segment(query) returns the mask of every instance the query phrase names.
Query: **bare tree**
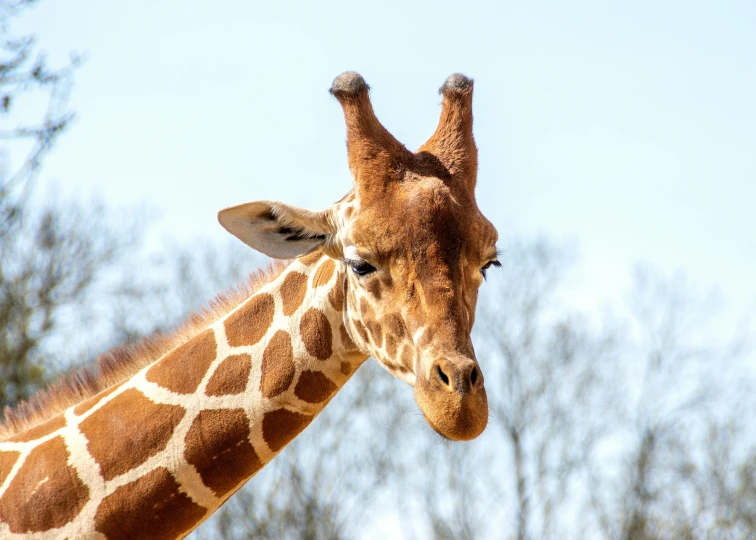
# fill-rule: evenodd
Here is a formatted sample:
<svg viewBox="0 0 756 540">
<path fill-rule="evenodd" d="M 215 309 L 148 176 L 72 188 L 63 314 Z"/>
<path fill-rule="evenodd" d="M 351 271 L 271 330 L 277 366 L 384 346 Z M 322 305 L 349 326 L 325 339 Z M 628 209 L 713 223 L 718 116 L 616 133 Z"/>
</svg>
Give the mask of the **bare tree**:
<svg viewBox="0 0 756 540">
<path fill-rule="evenodd" d="M 66 65 L 55 67 L 48 66 L 44 55 L 39 49 L 37 39 L 32 35 L 14 36 L 11 31 L 12 22 L 20 13 L 36 4 L 36 0 L 1 0 L 0 5 L 0 119 L 9 124 L 16 123 L 15 127 L 0 129 L 0 141 L 4 141 L 6 150 L 12 149 L 24 155 L 16 168 L 11 166 L 9 153 L 0 148 L 0 237 L 5 236 L 16 224 L 44 159 L 60 135 L 69 125 L 73 116 L 68 107 L 68 95 L 72 82 L 72 75 L 79 63 L 79 58 L 73 55 Z M 36 107 L 20 107 L 24 101 L 43 104 Z M 23 110 L 24 117 L 19 118 L 16 109 Z M 30 108 L 34 111 L 31 115 L 27 112 Z"/>
<path fill-rule="evenodd" d="M 627 351 L 624 371 L 617 372 L 628 380 L 627 407 L 623 412 L 620 438 L 628 442 L 621 461 L 623 472 L 604 496 L 605 523 L 616 524 L 605 529 L 606 536 L 630 539 L 685 538 L 752 538 L 756 533 L 750 512 L 756 503 L 756 492 L 748 490 L 752 468 L 745 452 L 754 446 L 753 425 L 747 427 L 749 416 L 743 416 L 752 385 L 753 375 L 743 362 L 750 349 L 741 331 L 726 339 L 711 334 L 716 325 L 717 295 L 697 293 L 681 275 L 665 278 L 646 269 L 638 269 L 633 297 L 634 324 L 631 329 L 636 345 Z"/>
<path fill-rule="evenodd" d="M 118 288 L 111 285 L 111 275 L 137 237 L 134 229 L 114 222 L 113 215 L 102 206 L 58 201 L 39 210 L 26 209 L 24 220 L 14 225 L 13 234 L 0 238 L 0 245 L 3 255 L 0 265 L 0 401 L 8 404 L 24 399 L 42 384 L 49 381 L 50 375 L 82 361 L 77 355 L 87 346 L 87 334 L 92 325 L 87 325 L 89 304 L 103 303 L 99 296 L 117 296 Z M 93 321 L 95 327 L 104 321 Z"/>
<path fill-rule="evenodd" d="M 76 202 L 31 196 L 43 160 L 73 118 L 66 101 L 78 59 L 74 57 L 65 65 L 53 68 L 48 65 L 35 37 L 30 35 L 13 36 L 11 28 L 14 19 L 37 2 L 33 0 L 17 0 L 0 2 L 0 116 L 5 126 L 0 132 L 4 152 L 0 152 L 0 363 L 0 402 L 7 405 L 24 398 L 66 366 L 82 361 L 76 348 L 83 343 L 81 328 L 70 328 L 68 334 L 62 331 L 74 313 L 84 317 L 82 306 L 95 290 L 105 293 L 114 291 L 113 268 L 121 262 L 139 234 L 126 213 L 110 211 L 97 202 Z"/>
</svg>

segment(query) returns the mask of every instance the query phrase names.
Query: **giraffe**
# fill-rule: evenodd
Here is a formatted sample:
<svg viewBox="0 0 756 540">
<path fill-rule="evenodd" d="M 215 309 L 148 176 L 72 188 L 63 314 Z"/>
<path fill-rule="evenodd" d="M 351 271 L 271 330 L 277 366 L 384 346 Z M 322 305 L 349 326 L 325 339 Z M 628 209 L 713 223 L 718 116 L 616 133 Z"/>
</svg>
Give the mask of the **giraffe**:
<svg viewBox="0 0 756 540">
<path fill-rule="evenodd" d="M 409 151 L 378 122 L 369 99 L 369 87 L 357 72 L 339 74 L 330 90 L 342 107 L 347 129 L 347 154 L 355 188 L 325 211 L 311 211 L 272 201 L 253 202 L 221 210 L 218 217 L 222 226 L 249 246 L 282 261 L 238 292 L 219 298 L 211 311 L 195 317 L 177 334 L 104 357 L 99 366 L 56 387 L 19 411 L 9 411 L 0 446 L 0 538 L 180 538 L 191 532 L 305 428 L 369 356 L 413 388 L 414 398 L 430 426 L 444 438 L 469 441 L 485 429 L 489 415 L 484 381 L 470 338 L 479 288 L 489 267 L 498 265 L 495 227 L 479 212 L 474 195 L 477 172 L 477 152 L 472 131 L 472 80 L 455 73 L 443 83 L 441 119 L 432 137 L 415 153 Z"/>
</svg>

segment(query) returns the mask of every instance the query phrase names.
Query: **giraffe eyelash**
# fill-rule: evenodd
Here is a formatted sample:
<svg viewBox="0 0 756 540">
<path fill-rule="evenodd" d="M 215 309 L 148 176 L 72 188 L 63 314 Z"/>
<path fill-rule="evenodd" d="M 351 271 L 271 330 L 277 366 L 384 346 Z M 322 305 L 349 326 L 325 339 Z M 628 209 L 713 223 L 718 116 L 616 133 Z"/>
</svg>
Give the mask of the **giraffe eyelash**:
<svg viewBox="0 0 756 540">
<path fill-rule="evenodd" d="M 494 259 L 485 264 L 480 270 L 481 273 L 484 279 L 484 281 L 487 277 L 487 270 L 492 267 L 496 267 L 497 268 L 502 266 L 502 264 L 498 259 Z M 498 252 L 497 250 L 497 254 L 498 256 Z"/>
</svg>

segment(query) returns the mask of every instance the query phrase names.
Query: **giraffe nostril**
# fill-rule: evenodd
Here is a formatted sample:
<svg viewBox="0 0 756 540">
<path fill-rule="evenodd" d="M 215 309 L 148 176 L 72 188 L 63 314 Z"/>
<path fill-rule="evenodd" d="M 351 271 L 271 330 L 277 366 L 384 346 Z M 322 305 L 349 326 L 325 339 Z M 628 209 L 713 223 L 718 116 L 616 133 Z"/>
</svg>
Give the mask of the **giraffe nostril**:
<svg viewBox="0 0 756 540">
<path fill-rule="evenodd" d="M 444 372 L 439 364 L 436 365 L 437 372 L 443 383 L 448 386 L 449 384 L 449 378 Z"/>
<path fill-rule="evenodd" d="M 470 381 L 472 386 L 476 386 L 475 385 L 478 379 L 478 372 L 477 368 L 473 367 L 470 377 Z"/>
</svg>

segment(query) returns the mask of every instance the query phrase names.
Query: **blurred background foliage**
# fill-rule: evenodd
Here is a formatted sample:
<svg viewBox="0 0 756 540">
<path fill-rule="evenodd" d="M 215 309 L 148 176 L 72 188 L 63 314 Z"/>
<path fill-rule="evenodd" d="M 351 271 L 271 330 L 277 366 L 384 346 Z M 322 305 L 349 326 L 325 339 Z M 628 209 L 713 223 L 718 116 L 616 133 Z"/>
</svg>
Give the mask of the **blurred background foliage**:
<svg viewBox="0 0 756 540">
<path fill-rule="evenodd" d="M 393 537 L 455 539 L 492 538 L 540 539 L 559 538 L 656 539 L 756 538 L 756 447 L 752 358 L 746 324 L 733 330 L 729 341 L 710 337 L 709 328 L 719 323 L 717 295 L 687 283 L 683 273 L 667 276 L 640 266 L 625 306 L 608 306 L 601 325 L 569 306 L 565 281 L 576 256 L 573 250 L 544 238 L 521 238 L 507 242 L 500 271 L 492 272 L 480 295 L 474 340 L 489 391 L 490 421 L 487 431 L 472 443 L 450 444 L 429 430 L 406 388 L 369 360 L 312 426 L 192 535 L 196 538 L 298 538 L 317 539 Z M 142 208 L 112 208 L 96 200 L 77 200 L 39 192 L 34 184 L 48 153 L 74 117 L 66 102 L 80 59 L 49 67 L 33 36 L 7 34 L 8 22 L 33 1 L 21 0 L 0 3 L 0 118 L 8 119 L 21 96 L 33 94 L 39 107 L 30 109 L 22 124 L 0 130 L 3 144 L 24 144 L 26 158 L 13 171 L 4 157 L 0 166 L 0 400 L 9 407 L 68 370 L 89 362 L 113 345 L 170 329 L 218 292 L 231 287 L 262 262 L 235 244 L 212 246 L 200 240 L 188 245 L 167 241 L 158 254 L 144 250 L 144 232 L 150 213 Z"/>
</svg>

